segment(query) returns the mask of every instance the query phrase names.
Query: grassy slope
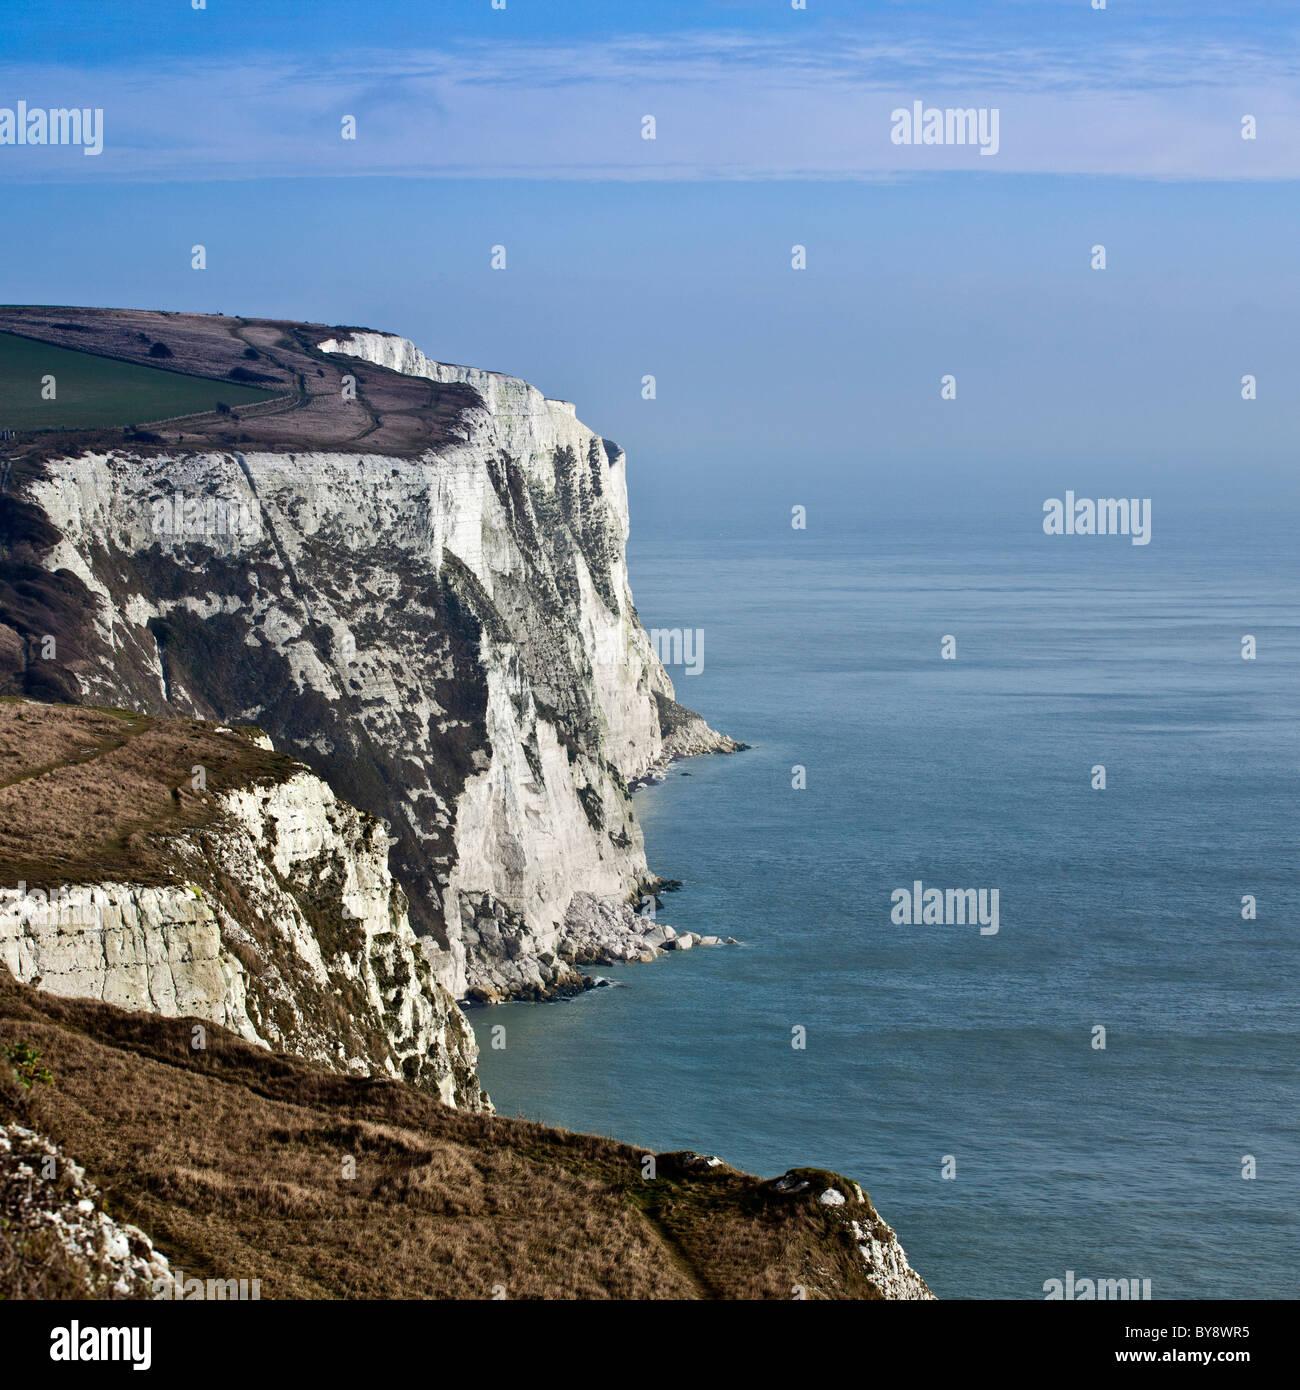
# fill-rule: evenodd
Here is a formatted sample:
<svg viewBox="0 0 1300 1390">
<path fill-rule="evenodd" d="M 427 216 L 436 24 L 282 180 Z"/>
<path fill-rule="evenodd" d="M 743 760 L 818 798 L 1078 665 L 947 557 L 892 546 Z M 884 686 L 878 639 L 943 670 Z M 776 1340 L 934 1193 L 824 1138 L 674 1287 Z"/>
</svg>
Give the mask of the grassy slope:
<svg viewBox="0 0 1300 1390">
<path fill-rule="evenodd" d="M 21 1041 L 37 1048 L 53 1074 L 17 1115 L 5 1108 L 20 1091 L 0 1088 L 0 1119 L 17 1118 L 63 1145 L 103 1190 L 108 1211 L 141 1227 L 187 1276 L 259 1279 L 266 1298 L 492 1298 L 497 1285 L 511 1298 L 788 1298 L 798 1284 L 813 1298 L 871 1298 L 843 1229 L 813 1195 L 834 1177 L 818 1173 L 808 1192 L 790 1196 L 726 1167 L 692 1172 L 674 1155 L 660 1156 L 655 1180 L 642 1180 L 643 1153 L 607 1139 L 575 1135 L 519 1120 L 457 1112 L 402 1084 L 337 1076 L 253 1047 L 209 1024 L 207 1051 L 192 1052 L 190 1024 L 86 1001 L 59 999 L 18 984 L 0 965 L 0 1050 Z M 355 1178 L 343 1178 L 343 1158 L 356 1160 Z"/>
<path fill-rule="evenodd" d="M 284 780 L 297 766 L 292 759 L 263 749 L 241 734 L 216 732 L 216 726 L 186 719 L 157 719 L 132 712 L 34 703 L 20 698 L 0 698 L 0 888 L 15 888 L 21 880 L 31 889 L 111 879 L 154 884 L 171 881 L 165 837 L 210 822 L 220 792 L 262 779 Z M 193 767 L 205 769 L 206 788 L 193 789 Z"/>
<path fill-rule="evenodd" d="M 99 428 L 141 424 L 180 415 L 213 410 L 219 400 L 233 407 L 269 399 L 275 392 L 233 382 L 223 382 L 99 356 L 0 332 L 0 428 L 24 430 Z M 56 400 L 41 399 L 42 378 L 49 373 L 56 378 Z"/>
</svg>

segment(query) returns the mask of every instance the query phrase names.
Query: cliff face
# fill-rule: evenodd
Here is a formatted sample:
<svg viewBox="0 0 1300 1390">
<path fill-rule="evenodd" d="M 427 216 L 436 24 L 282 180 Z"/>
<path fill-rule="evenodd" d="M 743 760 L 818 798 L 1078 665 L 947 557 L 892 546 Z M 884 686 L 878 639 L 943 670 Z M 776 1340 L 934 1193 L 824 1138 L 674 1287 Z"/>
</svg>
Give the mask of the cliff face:
<svg viewBox="0 0 1300 1390">
<path fill-rule="evenodd" d="M 633 607 L 623 555 L 628 525 L 624 454 L 521 380 L 432 362 L 405 340 L 358 330 L 129 311 L 7 309 L 0 328 L 136 362 L 162 340 L 187 373 L 234 378 L 248 360 L 283 393 L 255 416 L 159 422 L 113 441 L 66 429 L 0 449 L 0 812 L 0 1051 L 46 1058 L 52 1075 L 17 1102 L 22 1116 L 103 1179 L 106 1197 L 130 1202 L 175 1260 L 264 1279 L 270 1296 L 792 1298 L 929 1298 L 929 1291 L 864 1193 L 837 1175 L 801 1169 L 764 1183 L 694 1153 L 655 1154 L 494 1116 L 474 1074 L 475 1041 L 452 996 L 539 996 L 580 984 L 579 963 L 717 943 L 635 915 L 628 901 L 652 881 L 627 786 L 670 757 L 737 748 L 679 703 Z M 147 1240 L 112 1229 L 113 1280 L 157 1272 Z M 193 1019 L 211 1025 L 196 1048 Z M 340 1153 L 356 1165 L 340 1183 Z"/>
<path fill-rule="evenodd" d="M 210 1020 L 257 1042 L 344 1072 L 398 1076 L 437 1094 L 446 1104 L 477 1108 L 487 1102 L 473 1072 L 477 1054 L 471 1031 L 453 1000 L 432 981 L 430 968 L 407 920 L 404 894 L 390 879 L 384 824 L 338 801 L 321 779 L 305 771 L 282 785 L 250 787 L 219 798 L 217 824 L 170 842 L 180 883 L 155 886 L 113 881 L 61 885 L 57 903 L 31 896 L 0 902 L 0 957 L 17 978 L 62 996 L 98 999 L 128 1009 Z"/>
<path fill-rule="evenodd" d="M 8 522 L 12 556 L 28 566 L 35 595 L 0 606 L 0 662 L 8 651 L 9 689 L 100 704 L 256 723 L 355 805 L 390 822 L 393 864 L 438 981 L 456 996 L 537 996 L 575 983 L 574 960 L 652 955 L 624 904 L 651 878 L 626 785 L 668 755 L 735 748 L 680 705 L 633 607 L 623 554 L 628 528 L 624 454 L 577 421 L 572 408 L 511 377 L 430 362 L 406 340 L 368 332 L 333 339 L 321 332 L 312 350 L 364 398 L 379 400 L 386 381 L 424 379 L 465 406 L 440 444 L 411 457 L 347 452 L 109 451 L 46 459 L 23 476 Z M 43 634 L 58 636 L 53 667 L 39 655 Z"/>
<path fill-rule="evenodd" d="M 122 744 L 112 737 L 113 716 L 8 700 L 0 705 L 0 809 L 8 823 L 0 842 L 4 879 L 22 885 L 0 889 L 0 959 L 19 980 L 63 997 L 88 998 L 164 1016 L 206 1019 L 251 1041 L 350 1074 L 399 1077 L 453 1105 L 477 1110 L 489 1104 L 473 1071 L 478 1052 L 468 1023 L 433 974 L 407 919 L 405 896 L 389 874 L 385 825 L 339 800 L 317 776 L 283 759 L 266 766 L 255 757 L 258 742 L 235 732 L 200 728 L 183 744 L 183 730 L 134 719 Z M 175 752 L 212 770 L 215 785 L 202 798 L 167 790 L 175 784 Z M 137 790 L 133 806 L 123 805 L 130 768 L 148 768 L 158 796 Z M 34 799 L 62 807 L 56 828 L 41 823 Z M 50 768 L 47 755 L 63 742 L 75 746 L 75 757 Z M 125 846 L 112 864 L 95 856 L 96 843 Z M 236 745 L 229 766 L 220 766 L 212 755 L 223 742 Z M 99 792 L 113 810 L 77 805 Z M 20 878 L 29 871 L 45 881 L 40 888 Z M 43 750 L 15 767 L 25 747 Z M 57 888 L 47 871 L 58 865 Z"/>
</svg>

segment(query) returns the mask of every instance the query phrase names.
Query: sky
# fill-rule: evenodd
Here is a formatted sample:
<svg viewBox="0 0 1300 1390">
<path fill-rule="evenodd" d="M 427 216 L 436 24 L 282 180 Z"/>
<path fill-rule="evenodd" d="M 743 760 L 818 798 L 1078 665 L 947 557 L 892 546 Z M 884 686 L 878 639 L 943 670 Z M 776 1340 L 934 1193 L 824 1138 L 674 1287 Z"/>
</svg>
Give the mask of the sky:
<svg viewBox="0 0 1300 1390">
<path fill-rule="evenodd" d="M 627 449 L 634 516 L 654 526 L 710 518 L 774 518 L 799 501 L 842 523 L 892 507 L 972 506 L 991 496 L 1170 487 L 1187 497 L 1294 501 L 1300 146 L 1300 9 L 1286 5 L 1009 0 L 987 3 L 596 3 L 394 3 L 131 0 L 116 4 L 8 0 L 0 17 L 0 106 L 102 108 L 104 151 L 0 144 L 0 263 L 6 302 L 130 305 L 362 324 L 411 336 L 431 357 L 508 371 L 577 404 L 579 417 Z M 996 154 L 968 144 L 895 144 L 896 111 L 923 107 L 998 110 Z M 205 246 L 206 269 L 191 269 L 192 246 Z M 1244 375 L 1256 377 L 1256 400 L 1241 399 Z"/>
</svg>

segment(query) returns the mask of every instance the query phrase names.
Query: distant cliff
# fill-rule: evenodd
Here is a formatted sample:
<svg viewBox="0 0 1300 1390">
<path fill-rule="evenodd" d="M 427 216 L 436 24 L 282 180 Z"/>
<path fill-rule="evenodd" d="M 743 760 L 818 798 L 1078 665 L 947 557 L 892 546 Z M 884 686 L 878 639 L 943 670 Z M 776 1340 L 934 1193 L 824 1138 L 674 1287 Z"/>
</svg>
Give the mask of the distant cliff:
<svg viewBox="0 0 1300 1390">
<path fill-rule="evenodd" d="M 634 609 L 623 555 L 628 525 L 624 453 L 577 421 L 573 408 L 507 376 L 431 362 L 404 338 L 251 320 L 68 309 L 27 320 L 11 309 L 0 325 L 93 347 L 98 333 L 121 355 L 165 336 L 189 369 L 221 371 L 240 343 L 255 343 L 260 373 L 299 388 L 295 411 L 228 424 L 212 420 L 159 426 L 151 444 L 77 445 L 65 456 L 46 439 L 16 458 L 0 508 L 0 691 L 258 725 L 355 805 L 391 824 L 393 872 L 409 894 L 412 926 L 428 938 L 435 977 L 457 997 L 540 997 L 580 982 L 575 962 L 654 955 L 628 902 L 652 880 L 627 785 L 667 757 L 737 747 L 680 705 Z M 292 444 L 295 418 L 311 450 Z M 245 425 L 260 448 L 238 447 Z"/>
</svg>

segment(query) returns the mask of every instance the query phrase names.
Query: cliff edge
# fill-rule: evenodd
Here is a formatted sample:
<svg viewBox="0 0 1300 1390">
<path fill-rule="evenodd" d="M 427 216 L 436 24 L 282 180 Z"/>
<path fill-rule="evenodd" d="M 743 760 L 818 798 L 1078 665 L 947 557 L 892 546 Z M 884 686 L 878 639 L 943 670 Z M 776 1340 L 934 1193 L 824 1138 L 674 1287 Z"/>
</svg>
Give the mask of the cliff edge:
<svg viewBox="0 0 1300 1390">
<path fill-rule="evenodd" d="M 451 996 L 434 980 L 422 946 L 408 924 L 405 896 L 388 871 L 388 835 L 382 822 L 344 803 L 308 768 L 272 751 L 263 735 L 190 721 L 3 698 L 0 710 L 0 959 L 17 979 L 53 994 L 218 1025 L 261 1047 L 294 1054 L 343 1073 L 401 1078 L 454 1106 L 476 1110 L 489 1104 L 473 1069 L 478 1053 L 472 1031 Z M 191 1038 L 196 1052 L 207 1045 L 202 1025 Z"/>
</svg>

